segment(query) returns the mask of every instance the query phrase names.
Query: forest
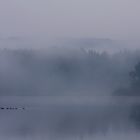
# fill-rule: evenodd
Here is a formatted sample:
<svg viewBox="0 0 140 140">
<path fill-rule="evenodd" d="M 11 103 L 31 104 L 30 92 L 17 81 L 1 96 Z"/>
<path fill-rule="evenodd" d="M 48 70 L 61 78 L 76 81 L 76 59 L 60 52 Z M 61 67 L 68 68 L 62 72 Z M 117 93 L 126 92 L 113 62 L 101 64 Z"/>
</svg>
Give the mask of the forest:
<svg viewBox="0 0 140 140">
<path fill-rule="evenodd" d="M 74 49 L 63 48 L 59 49 L 40 50 L 24 49 L 16 49 L 12 50 L 8 49 L 1 49 L 0 52 L 0 95 L 66 95 L 70 96 L 77 95 L 109 95 L 120 90 L 128 87 L 132 81 L 132 77 L 136 82 L 138 72 L 133 72 L 135 67 L 140 60 L 140 51 L 122 51 L 112 54 L 105 52 L 98 52 L 94 50 L 78 49 Z M 139 68 L 136 68 L 136 71 L 139 71 Z"/>
</svg>

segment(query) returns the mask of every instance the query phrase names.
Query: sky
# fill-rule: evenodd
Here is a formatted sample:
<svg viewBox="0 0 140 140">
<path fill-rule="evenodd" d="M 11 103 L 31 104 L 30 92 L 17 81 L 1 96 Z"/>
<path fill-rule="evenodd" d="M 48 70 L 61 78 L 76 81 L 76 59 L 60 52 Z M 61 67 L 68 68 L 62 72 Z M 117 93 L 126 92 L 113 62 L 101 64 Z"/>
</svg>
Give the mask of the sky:
<svg viewBox="0 0 140 140">
<path fill-rule="evenodd" d="M 47 39 L 66 38 L 106 38 L 126 40 L 133 39 L 139 39 L 140 35 L 140 15 L 139 17 L 140 9 L 140 0 L 0 0 L 0 38 L 11 37 L 15 36 L 18 37 L 34 37 Z"/>
</svg>

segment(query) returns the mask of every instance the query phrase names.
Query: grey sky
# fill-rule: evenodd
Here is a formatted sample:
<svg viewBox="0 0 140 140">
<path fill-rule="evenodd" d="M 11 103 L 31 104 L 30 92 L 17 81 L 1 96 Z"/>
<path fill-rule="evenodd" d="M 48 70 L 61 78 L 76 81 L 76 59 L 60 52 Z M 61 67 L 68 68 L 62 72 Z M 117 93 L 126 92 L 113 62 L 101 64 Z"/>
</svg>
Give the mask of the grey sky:
<svg viewBox="0 0 140 140">
<path fill-rule="evenodd" d="M 88 37 L 122 39 L 139 39 L 140 33 L 140 1 L 138 0 L 0 0 L 0 37 L 13 36 L 21 36 L 42 37 L 56 38 L 79 37 Z"/>
</svg>

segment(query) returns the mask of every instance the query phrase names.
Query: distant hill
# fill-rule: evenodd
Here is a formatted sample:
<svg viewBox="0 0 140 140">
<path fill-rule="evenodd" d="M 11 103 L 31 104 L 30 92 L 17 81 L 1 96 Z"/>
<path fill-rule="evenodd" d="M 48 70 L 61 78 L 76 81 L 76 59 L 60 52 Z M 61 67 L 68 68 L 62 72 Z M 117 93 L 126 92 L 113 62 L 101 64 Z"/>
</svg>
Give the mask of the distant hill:
<svg viewBox="0 0 140 140">
<path fill-rule="evenodd" d="M 117 52 L 121 50 L 131 49 L 138 48 L 135 44 L 136 43 L 130 42 L 131 43 L 124 41 L 115 40 L 103 38 L 72 38 L 62 39 L 50 40 L 47 38 L 42 39 L 38 38 L 23 38 L 11 36 L 11 37 L 4 38 L 0 38 L 0 48 L 8 48 L 13 49 L 18 48 L 32 48 L 36 49 L 45 48 L 60 48 L 65 49 L 63 48 L 70 49 L 80 49 L 78 48 L 87 49 L 92 49 L 99 52 L 107 51 L 108 52 Z"/>
<path fill-rule="evenodd" d="M 67 45 L 70 46 L 84 47 L 88 48 L 97 46 L 102 45 L 112 45 L 113 44 L 113 40 L 107 39 L 102 39 L 88 38 L 82 38 L 80 39 L 71 39 L 66 41 Z"/>
<path fill-rule="evenodd" d="M 82 38 L 78 39 L 71 39 L 61 40 L 59 43 L 59 40 L 56 46 L 61 47 L 76 48 L 74 49 L 78 48 L 89 49 L 93 49 L 97 51 L 103 51 L 114 52 L 118 51 L 123 50 L 126 48 L 127 48 L 125 43 L 123 42 L 109 39 L 95 38 Z"/>
</svg>

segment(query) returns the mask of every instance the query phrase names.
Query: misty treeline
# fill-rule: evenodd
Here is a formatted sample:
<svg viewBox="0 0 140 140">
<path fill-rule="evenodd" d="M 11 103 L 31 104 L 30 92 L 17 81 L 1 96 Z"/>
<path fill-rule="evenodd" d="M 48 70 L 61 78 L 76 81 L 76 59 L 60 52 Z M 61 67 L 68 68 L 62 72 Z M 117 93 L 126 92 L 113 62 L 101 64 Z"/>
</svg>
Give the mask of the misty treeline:
<svg viewBox="0 0 140 140">
<path fill-rule="evenodd" d="M 130 85 L 129 83 L 128 87 L 122 87 L 115 91 L 115 95 L 122 96 L 140 96 L 140 62 L 138 62 L 134 67 L 132 71 L 129 72 L 130 81 Z"/>
<path fill-rule="evenodd" d="M 140 58 L 140 51 L 132 51 L 134 52 L 126 51 L 118 52 L 113 54 L 109 54 L 106 52 L 99 52 L 89 49 L 91 50 L 82 49 L 54 48 L 52 49 L 40 50 L 36 50 L 18 49 L 12 50 L 6 49 L 0 50 L 0 94 L 3 95 L 107 95 L 112 92 L 121 87 L 126 87 L 130 84 L 131 80 L 130 81 L 129 73 L 133 70 L 135 65 L 139 62 Z"/>
<path fill-rule="evenodd" d="M 140 129 L 140 99 L 139 101 L 140 93 L 140 62 L 138 62 L 135 66 L 133 70 L 129 73 L 130 79 L 130 85 L 129 83 L 128 87 L 122 87 L 116 90 L 114 93 L 115 96 L 120 96 L 121 99 L 123 96 L 124 100 L 124 104 L 125 103 L 128 101 L 133 101 L 131 105 L 130 115 L 130 119 L 133 120 L 137 128 Z"/>
</svg>

